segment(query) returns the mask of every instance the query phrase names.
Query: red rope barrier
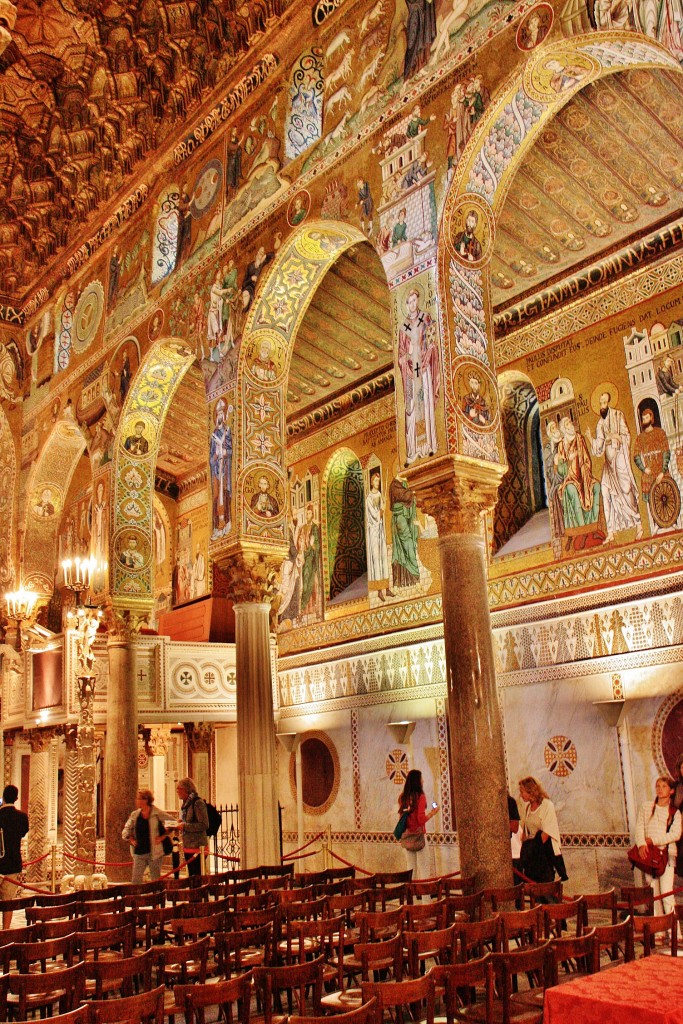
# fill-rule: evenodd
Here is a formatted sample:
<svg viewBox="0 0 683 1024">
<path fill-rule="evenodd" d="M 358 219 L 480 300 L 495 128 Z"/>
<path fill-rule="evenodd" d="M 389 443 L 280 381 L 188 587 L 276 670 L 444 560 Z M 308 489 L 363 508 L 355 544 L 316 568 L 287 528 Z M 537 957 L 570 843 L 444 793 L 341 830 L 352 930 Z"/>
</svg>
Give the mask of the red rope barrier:
<svg viewBox="0 0 683 1024">
<path fill-rule="evenodd" d="M 328 852 L 336 859 L 348 866 L 353 867 L 357 871 L 370 876 L 376 872 L 369 871 L 358 866 L 347 860 L 338 854 L 331 850 Z"/>
<path fill-rule="evenodd" d="M 132 860 L 124 862 L 109 862 L 105 861 L 99 862 L 95 860 L 84 859 L 74 855 L 63 853 L 63 857 L 65 860 L 78 861 L 76 862 L 102 867 L 123 867 L 132 866 L 133 862 Z"/>
<path fill-rule="evenodd" d="M 23 863 L 23 869 L 29 866 L 39 863 L 47 858 L 51 853 L 50 849 L 44 854 L 36 859 L 29 861 Z"/>
<path fill-rule="evenodd" d="M 299 852 L 304 850 L 326 834 L 324 831 L 319 832 L 319 833 L 306 843 L 287 854 L 282 856 L 281 860 L 285 860 L 285 857 L 290 858 L 297 856 Z"/>
<path fill-rule="evenodd" d="M 37 893 L 41 895 L 51 894 L 50 890 L 37 888 L 30 885 L 25 882 L 19 881 L 7 875 L 3 876 L 0 876 L 3 880 L 8 881 L 15 885 L 18 888 L 25 889 L 29 891 Z"/>
<path fill-rule="evenodd" d="M 320 853 L 321 849 L 302 854 L 296 854 L 297 858 L 299 857 L 304 858 L 316 855 Z M 283 861 L 295 855 L 283 855 L 282 860 Z"/>
</svg>

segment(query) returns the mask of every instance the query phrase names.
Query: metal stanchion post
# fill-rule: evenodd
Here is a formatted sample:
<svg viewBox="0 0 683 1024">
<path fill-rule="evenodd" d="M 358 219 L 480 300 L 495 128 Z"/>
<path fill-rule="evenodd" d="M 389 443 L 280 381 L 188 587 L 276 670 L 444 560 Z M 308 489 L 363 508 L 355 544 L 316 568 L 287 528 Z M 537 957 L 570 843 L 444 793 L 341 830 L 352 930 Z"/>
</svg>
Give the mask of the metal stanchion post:
<svg viewBox="0 0 683 1024">
<path fill-rule="evenodd" d="M 51 849 L 51 892 L 54 893 L 56 892 L 56 844 L 52 844 Z"/>
<path fill-rule="evenodd" d="M 329 869 L 333 866 L 331 852 L 331 826 L 329 823 L 327 827 L 326 844 L 325 865 L 325 869 Z"/>
<path fill-rule="evenodd" d="M 200 849 L 200 868 L 201 874 L 203 877 L 206 873 L 206 847 L 202 846 Z"/>
</svg>

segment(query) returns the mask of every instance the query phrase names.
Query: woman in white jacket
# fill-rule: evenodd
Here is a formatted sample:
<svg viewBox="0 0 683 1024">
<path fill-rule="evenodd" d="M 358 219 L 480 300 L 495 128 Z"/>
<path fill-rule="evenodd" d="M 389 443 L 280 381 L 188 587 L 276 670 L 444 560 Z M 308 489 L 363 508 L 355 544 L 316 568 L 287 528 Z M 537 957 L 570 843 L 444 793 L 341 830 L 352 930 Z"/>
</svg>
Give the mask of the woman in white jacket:
<svg viewBox="0 0 683 1024">
<path fill-rule="evenodd" d="M 654 909 L 656 914 L 669 913 L 673 910 L 675 901 L 673 896 L 668 896 L 661 900 L 660 895 L 672 891 L 677 848 L 676 844 L 681 835 L 682 828 L 681 813 L 674 807 L 673 798 L 676 784 L 667 776 L 660 776 L 656 782 L 656 797 L 654 803 L 644 802 L 639 809 L 635 832 L 635 841 L 643 857 L 647 855 L 647 846 L 654 845 L 663 850 L 668 847 L 668 860 L 664 873 L 658 877 L 653 877 L 636 868 L 634 873 L 636 885 L 644 886 L 651 883 L 656 900 Z"/>
<path fill-rule="evenodd" d="M 122 838 L 131 844 L 133 861 L 132 883 L 142 883 L 145 867 L 149 868 L 150 881 L 156 881 L 160 877 L 163 854 L 162 842 L 165 831 L 163 814 L 154 804 L 154 794 L 148 789 L 142 789 L 137 792 L 136 808 L 129 816 L 122 832 Z"/>
</svg>

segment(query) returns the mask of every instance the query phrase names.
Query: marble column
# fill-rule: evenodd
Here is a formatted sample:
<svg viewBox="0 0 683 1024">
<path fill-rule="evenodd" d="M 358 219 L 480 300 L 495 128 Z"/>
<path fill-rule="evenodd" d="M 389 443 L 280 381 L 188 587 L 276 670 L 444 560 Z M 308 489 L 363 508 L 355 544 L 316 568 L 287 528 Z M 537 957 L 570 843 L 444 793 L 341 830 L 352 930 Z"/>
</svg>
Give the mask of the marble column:
<svg viewBox="0 0 683 1024">
<path fill-rule="evenodd" d="M 195 783 L 200 796 L 207 800 L 211 800 L 211 773 L 210 760 L 214 731 L 214 726 L 210 723 L 185 723 L 184 727 L 190 753 L 189 764 L 189 775 Z"/>
<path fill-rule="evenodd" d="M 94 702 L 95 676 L 79 676 L 77 681 L 79 700 L 79 719 L 77 737 L 77 761 L 78 769 L 76 825 L 76 854 L 79 859 L 76 863 L 75 873 L 89 875 L 99 870 L 92 863 L 96 857 L 96 754 L 94 720 Z"/>
<path fill-rule="evenodd" d="M 417 491 L 420 508 L 434 516 L 438 525 L 447 681 L 447 709 L 450 737 L 450 753 L 461 869 L 465 876 L 474 876 L 476 888 L 511 885 L 512 877 L 506 777 L 501 718 L 496 685 L 487 585 L 487 564 L 482 516 L 494 506 L 500 479 L 505 467 L 491 467 L 468 460 L 464 467 L 445 459 L 410 478 L 410 485 Z"/>
<path fill-rule="evenodd" d="M 224 565 L 228 573 L 236 620 L 237 766 L 239 781 L 239 824 L 241 865 L 248 868 L 260 865 L 280 863 L 277 760 L 273 697 L 273 682 L 270 643 L 270 619 L 271 603 L 277 592 L 278 570 L 282 560 L 280 550 L 268 554 L 248 550 L 230 556 Z"/>
<path fill-rule="evenodd" d="M 64 733 L 65 745 L 65 764 L 63 790 L 63 835 L 64 869 L 65 873 L 77 873 L 77 862 L 70 859 L 67 855 L 77 855 L 76 835 L 78 802 L 78 764 L 77 737 L 78 731 L 76 725 L 67 725 Z"/>
<path fill-rule="evenodd" d="M 134 639 L 141 623 L 133 620 L 132 616 L 111 614 L 108 618 L 108 635 L 107 639 L 109 672 L 107 692 L 107 726 L 105 750 L 105 859 L 108 863 L 105 870 L 109 878 L 116 881 L 130 879 L 131 867 L 111 867 L 112 864 L 131 861 L 130 845 L 120 838 L 125 822 L 133 807 L 138 787 L 138 743 L 137 692 L 134 671 Z"/>
<path fill-rule="evenodd" d="M 55 734 L 53 729 L 33 729 L 25 733 L 31 749 L 29 768 L 29 785 L 28 804 L 29 830 L 27 841 L 27 863 L 43 856 L 48 851 L 48 816 L 49 750 L 50 744 Z M 32 884 L 45 881 L 48 877 L 49 857 L 34 864 L 29 864 L 26 870 L 26 881 Z"/>
<path fill-rule="evenodd" d="M 145 749 L 150 763 L 150 787 L 154 795 L 156 806 L 166 811 L 166 756 L 168 752 L 168 736 L 162 727 L 153 727 L 144 730 Z M 175 804 L 171 809 L 175 810 Z"/>
</svg>

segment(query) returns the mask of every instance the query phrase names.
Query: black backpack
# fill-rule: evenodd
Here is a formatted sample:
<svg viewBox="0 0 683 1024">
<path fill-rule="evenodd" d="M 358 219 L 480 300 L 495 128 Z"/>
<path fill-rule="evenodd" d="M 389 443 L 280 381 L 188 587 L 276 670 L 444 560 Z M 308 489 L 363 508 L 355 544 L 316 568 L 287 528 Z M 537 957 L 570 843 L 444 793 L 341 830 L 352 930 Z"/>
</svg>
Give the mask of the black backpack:
<svg viewBox="0 0 683 1024">
<path fill-rule="evenodd" d="M 208 837 L 215 837 L 218 833 L 221 827 L 222 821 L 222 817 L 220 813 L 214 805 L 206 801 L 206 807 L 208 818 L 208 826 L 206 831 Z"/>
</svg>

